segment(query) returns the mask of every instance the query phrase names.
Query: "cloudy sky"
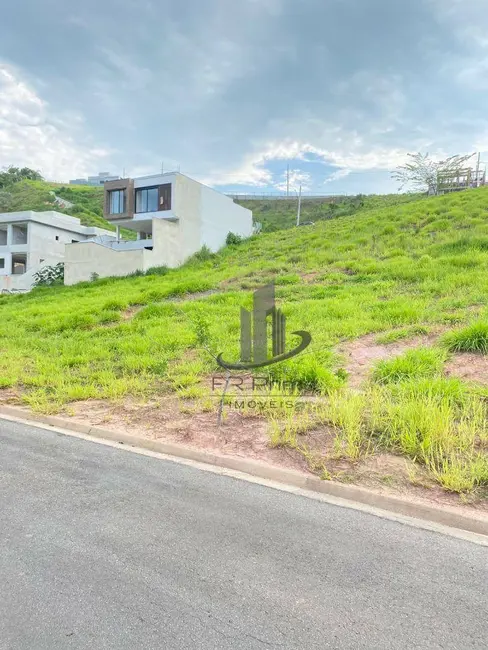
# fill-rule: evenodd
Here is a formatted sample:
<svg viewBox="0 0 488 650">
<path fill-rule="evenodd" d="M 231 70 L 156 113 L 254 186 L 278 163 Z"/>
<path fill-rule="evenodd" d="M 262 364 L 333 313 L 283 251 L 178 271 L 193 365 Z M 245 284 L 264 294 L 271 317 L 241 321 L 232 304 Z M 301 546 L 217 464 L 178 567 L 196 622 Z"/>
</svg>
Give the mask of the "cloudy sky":
<svg viewBox="0 0 488 650">
<path fill-rule="evenodd" d="M 428 151 L 440 156 L 488 149 L 488 14 L 485 0 L 300 0 L 44 0 L 19 0 L 3 5 L 0 26 L 0 165 L 27 165 L 38 169 L 49 179 L 61 181 L 102 171 L 138 175 L 176 168 L 215 187 L 242 192 L 278 191 L 283 185 L 288 163 L 291 170 L 292 186 L 318 193 L 396 191 L 389 173 L 412 151 Z"/>
</svg>

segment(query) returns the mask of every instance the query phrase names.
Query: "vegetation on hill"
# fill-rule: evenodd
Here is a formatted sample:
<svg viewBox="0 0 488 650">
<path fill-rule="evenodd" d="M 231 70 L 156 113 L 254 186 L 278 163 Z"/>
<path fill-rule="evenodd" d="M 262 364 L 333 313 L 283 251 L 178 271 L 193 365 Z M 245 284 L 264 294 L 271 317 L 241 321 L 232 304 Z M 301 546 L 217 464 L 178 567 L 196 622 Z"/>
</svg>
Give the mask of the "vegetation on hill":
<svg viewBox="0 0 488 650">
<path fill-rule="evenodd" d="M 314 222 L 345 216 L 350 216 L 364 210 L 377 209 L 382 207 L 393 206 L 420 200 L 423 195 L 419 194 L 394 194 L 390 195 L 366 195 L 330 197 L 326 199 L 322 198 L 302 198 L 301 211 L 301 222 Z M 236 201 L 241 205 L 253 211 L 254 222 L 261 223 L 263 232 L 274 232 L 278 230 L 295 227 L 297 218 L 298 198 L 294 197 L 286 199 L 266 199 L 242 200 Z"/>
<path fill-rule="evenodd" d="M 26 167 L 20 168 L 11 165 L 0 171 L 0 190 L 6 190 L 16 183 L 25 180 L 43 180 L 41 174 L 37 171 Z"/>
<path fill-rule="evenodd" d="M 46 182 L 42 180 L 19 180 L 4 187 L 0 192 L 0 212 L 31 211 L 46 211 L 53 210 L 79 218 L 82 225 L 95 227 L 114 231 L 115 227 L 103 218 L 103 188 L 83 186 L 65 186 Z M 67 200 L 74 204 L 73 207 L 65 208 L 56 203 L 56 197 Z M 123 230 L 122 233 L 125 239 L 135 239 L 135 232 L 128 230 Z"/>
<path fill-rule="evenodd" d="M 457 351 L 469 351 L 484 355 L 488 350 L 488 189 L 483 189 L 370 210 L 339 219 L 320 221 L 316 226 L 259 235 L 214 255 L 203 251 L 178 270 L 161 269 L 145 276 L 100 280 L 71 287 L 41 288 L 21 296 L 0 296 L 2 355 L 0 362 L 0 384 L 18 391 L 21 400 L 38 410 L 54 412 L 73 400 L 175 393 L 186 398 L 203 399 L 208 395 L 208 376 L 218 370 L 214 356 L 223 351 L 226 360 L 239 359 L 240 306 L 252 309 L 252 290 L 274 280 L 278 301 L 288 320 L 287 331 L 307 330 L 313 335 L 312 348 L 291 361 L 268 368 L 269 377 L 278 383 L 275 392 L 283 392 L 282 380 L 292 381 L 296 388 L 287 407 L 272 410 L 263 408 L 262 415 L 271 419 L 271 443 L 302 449 L 299 434 L 308 428 L 326 427 L 334 439 L 333 456 L 354 461 L 384 449 L 409 458 L 449 491 L 467 492 L 488 486 L 488 433 L 486 423 L 486 388 L 445 374 L 445 363 Z M 394 358 L 378 362 L 360 391 L 351 389 L 346 362 L 340 346 L 373 333 L 384 342 L 405 341 L 428 335 L 426 340 Z M 301 402 L 296 391 L 308 390 L 323 397 L 316 402 Z"/>
</svg>

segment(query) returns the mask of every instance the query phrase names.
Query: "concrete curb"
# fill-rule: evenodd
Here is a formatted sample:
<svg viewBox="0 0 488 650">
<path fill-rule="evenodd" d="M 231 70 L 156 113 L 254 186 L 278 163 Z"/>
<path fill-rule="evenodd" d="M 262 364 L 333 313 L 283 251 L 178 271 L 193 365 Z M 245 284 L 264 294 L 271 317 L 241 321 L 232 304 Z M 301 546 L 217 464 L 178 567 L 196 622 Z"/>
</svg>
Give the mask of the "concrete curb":
<svg viewBox="0 0 488 650">
<path fill-rule="evenodd" d="M 484 518 L 469 514 L 464 515 L 447 508 L 435 507 L 420 503 L 415 503 L 399 497 L 385 495 L 360 487 L 342 484 L 331 481 L 323 481 L 315 477 L 304 475 L 297 471 L 276 467 L 257 461 L 231 457 L 198 450 L 171 443 L 153 440 L 131 435 L 120 431 L 114 431 L 75 422 L 68 418 L 41 415 L 18 407 L 0 405 L 0 417 L 4 415 L 23 420 L 33 424 L 40 423 L 97 438 L 217 467 L 244 473 L 255 477 L 365 505 L 399 515 L 422 520 L 473 533 L 488 536 L 488 517 Z"/>
</svg>

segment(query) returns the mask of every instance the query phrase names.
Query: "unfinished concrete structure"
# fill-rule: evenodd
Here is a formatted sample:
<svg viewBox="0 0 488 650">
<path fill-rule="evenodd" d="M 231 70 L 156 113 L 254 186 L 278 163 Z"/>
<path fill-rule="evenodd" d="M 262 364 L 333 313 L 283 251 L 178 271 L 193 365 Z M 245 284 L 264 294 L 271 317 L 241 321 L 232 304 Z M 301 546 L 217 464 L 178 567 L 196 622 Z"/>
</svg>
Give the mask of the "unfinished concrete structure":
<svg viewBox="0 0 488 650">
<path fill-rule="evenodd" d="M 82 226 L 79 219 L 53 211 L 39 212 L 27 211 L 23 212 L 0 213 L 0 291 L 29 291 L 33 283 L 33 275 L 43 267 L 54 265 L 65 260 L 65 248 L 68 243 L 84 241 L 102 236 L 115 238 L 115 233 L 99 228 Z"/>
<path fill-rule="evenodd" d="M 104 217 L 117 227 L 118 236 L 116 242 L 102 237 L 90 242 L 82 242 L 66 246 L 65 285 L 92 279 L 94 273 L 100 277 L 121 276 L 159 266 L 177 267 L 205 245 L 214 253 L 224 245 L 229 231 L 247 238 L 253 233 L 252 212 L 234 203 L 232 199 L 180 173 L 174 172 L 132 179 L 124 179 L 107 182 L 104 186 Z M 137 232 L 137 241 L 120 241 L 120 226 Z"/>
</svg>

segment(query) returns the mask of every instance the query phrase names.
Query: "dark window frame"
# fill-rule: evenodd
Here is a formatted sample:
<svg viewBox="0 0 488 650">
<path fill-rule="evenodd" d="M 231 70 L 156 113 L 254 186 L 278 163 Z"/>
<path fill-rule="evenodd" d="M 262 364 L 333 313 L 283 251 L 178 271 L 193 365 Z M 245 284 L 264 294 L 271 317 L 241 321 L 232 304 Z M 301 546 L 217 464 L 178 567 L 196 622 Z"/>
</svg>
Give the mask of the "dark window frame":
<svg viewBox="0 0 488 650">
<path fill-rule="evenodd" d="M 109 214 L 112 215 L 120 215 L 125 213 L 126 203 L 126 195 L 124 189 L 115 189 L 109 191 L 109 202 L 108 200 Z M 119 194 L 119 211 L 116 212 L 112 212 L 112 208 L 113 204 L 112 199 L 114 194 Z M 120 206 L 120 194 L 122 198 L 122 206 Z"/>
<path fill-rule="evenodd" d="M 149 186 L 145 187 L 135 188 L 134 201 L 134 214 L 141 214 L 155 212 L 159 212 L 159 186 Z M 156 200 L 156 209 L 152 210 L 147 209 L 137 210 L 138 198 L 138 193 L 147 192 L 151 190 L 156 190 L 157 195 Z M 146 207 L 148 207 L 148 196 L 146 196 Z"/>
<path fill-rule="evenodd" d="M 159 185 L 158 198 L 158 205 L 159 211 L 170 211 L 172 208 L 172 183 L 168 183 Z"/>
</svg>

